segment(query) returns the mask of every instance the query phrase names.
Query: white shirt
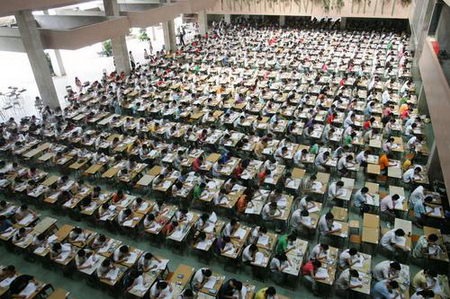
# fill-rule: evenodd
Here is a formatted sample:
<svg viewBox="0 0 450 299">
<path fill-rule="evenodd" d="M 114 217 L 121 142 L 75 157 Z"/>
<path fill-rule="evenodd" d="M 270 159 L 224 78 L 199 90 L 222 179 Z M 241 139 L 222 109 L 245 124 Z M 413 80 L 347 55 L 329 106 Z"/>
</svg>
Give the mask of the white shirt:
<svg viewBox="0 0 450 299">
<path fill-rule="evenodd" d="M 380 205 L 380 210 L 383 212 L 389 209 L 390 210 L 394 209 L 394 205 L 395 206 L 391 196 L 389 195 L 387 195 L 381 200 Z"/>
<path fill-rule="evenodd" d="M 403 177 L 403 182 L 408 183 L 412 182 L 413 180 L 414 182 L 414 168 L 412 168 L 408 169 L 408 170 L 404 172 Z"/>
<path fill-rule="evenodd" d="M 251 261 L 253 260 L 250 250 L 250 246 L 252 245 L 248 245 L 243 251 L 242 257 L 242 261 L 245 262 Z"/>
<path fill-rule="evenodd" d="M 394 243 L 398 243 L 400 238 L 396 237 L 395 232 L 396 229 L 392 229 L 384 234 L 381 239 L 380 242 L 383 247 L 392 247 L 393 242 Z"/>
<path fill-rule="evenodd" d="M 300 208 L 296 210 L 295 210 L 292 215 L 291 218 L 291 222 L 290 222 L 292 227 L 296 228 L 297 227 L 301 224 L 301 215 L 302 209 Z"/>
<path fill-rule="evenodd" d="M 205 276 L 202 272 L 202 271 L 208 269 L 206 268 L 199 268 L 201 269 L 197 270 L 194 276 L 192 281 L 192 285 L 200 284 L 204 281 L 205 277 Z"/>
<path fill-rule="evenodd" d="M 310 260 L 315 259 L 320 253 L 320 256 L 326 256 L 327 254 L 327 252 L 326 251 L 322 252 L 322 250 L 320 246 L 320 244 L 316 244 L 311 251 L 309 257 Z"/>
<path fill-rule="evenodd" d="M 321 216 L 321 217 L 319 221 L 319 232 L 329 232 L 330 230 L 328 226 L 328 224 L 325 218 L 326 215 L 325 215 Z"/>
<path fill-rule="evenodd" d="M 337 167 L 338 170 L 343 170 L 344 168 L 348 168 L 348 164 L 346 160 L 347 156 L 343 155 L 345 156 L 343 156 L 338 160 Z"/>
<path fill-rule="evenodd" d="M 410 201 L 412 205 L 414 205 L 419 201 L 423 201 L 425 196 L 424 193 L 424 187 L 421 185 L 420 185 L 411 193 L 410 197 Z"/>
<path fill-rule="evenodd" d="M 351 259 L 351 257 L 350 252 L 349 254 L 350 249 L 347 249 L 345 250 L 340 254 L 339 259 L 339 263 L 341 267 L 343 267 L 347 266 L 346 261 L 346 260 Z"/>
<path fill-rule="evenodd" d="M 373 276 L 374 279 L 378 281 L 384 280 L 389 278 L 390 267 L 391 261 L 387 260 L 389 261 L 384 261 L 377 264 L 374 268 L 372 272 Z"/>
<path fill-rule="evenodd" d="M 163 299 L 171 299 L 172 297 L 170 289 L 170 285 L 168 285 L 165 289 L 161 290 L 158 290 L 157 287 L 157 283 L 154 283 L 151 289 L 150 290 L 150 295 L 153 297 L 155 297 Z"/>
<path fill-rule="evenodd" d="M 231 223 L 228 223 L 225 227 L 223 231 L 223 236 L 229 236 L 230 238 L 232 229 Z"/>
<path fill-rule="evenodd" d="M 361 151 L 356 157 L 356 159 L 357 163 L 361 164 L 362 162 L 366 162 L 365 152 L 363 151 Z"/>
</svg>

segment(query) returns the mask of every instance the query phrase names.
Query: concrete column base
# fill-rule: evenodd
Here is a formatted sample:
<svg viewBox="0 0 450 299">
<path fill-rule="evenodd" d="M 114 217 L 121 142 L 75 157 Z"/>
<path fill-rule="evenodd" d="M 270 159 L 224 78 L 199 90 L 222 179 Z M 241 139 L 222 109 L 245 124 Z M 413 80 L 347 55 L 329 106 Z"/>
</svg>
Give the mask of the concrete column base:
<svg viewBox="0 0 450 299">
<path fill-rule="evenodd" d="M 162 25 L 164 37 L 165 51 L 175 51 L 177 47 L 176 46 L 176 38 L 174 21 L 172 19 L 171 21 L 163 22 Z"/>
<path fill-rule="evenodd" d="M 122 37 L 116 37 L 111 39 L 112 50 L 114 58 L 115 65 L 116 71 L 120 73 L 121 72 L 129 73 L 131 69 L 130 64 L 127 46 L 125 36 L 120 36 Z"/>
<path fill-rule="evenodd" d="M 198 12 L 198 17 L 199 31 L 200 35 L 204 35 L 207 33 L 208 29 L 208 24 L 206 11 L 203 10 L 203 11 Z"/>
<path fill-rule="evenodd" d="M 55 108 L 60 107 L 60 105 L 52 77 L 51 77 L 49 65 L 43 48 L 36 22 L 32 14 L 32 12 L 27 10 L 28 11 L 20 11 L 15 13 L 15 18 L 17 22 L 22 41 L 29 59 L 34 76 L 40 95 L 45 105 Z"/>
</svg>

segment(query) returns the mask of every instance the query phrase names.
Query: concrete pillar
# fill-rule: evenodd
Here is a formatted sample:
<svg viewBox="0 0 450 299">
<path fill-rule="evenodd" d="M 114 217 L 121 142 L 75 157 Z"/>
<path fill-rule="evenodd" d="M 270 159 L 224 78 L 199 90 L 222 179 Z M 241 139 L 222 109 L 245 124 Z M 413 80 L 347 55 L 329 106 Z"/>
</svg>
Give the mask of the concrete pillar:
<svg viewBox="0 0 450 299">
<path fill-rule="evenodd" d="M 117 72 L 122 72 L 129 73 L 131 68 L 129 58 L 125 35 L 121 36 L 118 36 L 111 39 L 112 50 L 114 58 L 115 66 Z M 103 0 L 104 8 L 106 16 L 119 16 L 119 6 L 116 0 Z"/>
<path fill-rule="evenodd" d="M 165 51 L 175 51 L 176 49 L 176 38 L 174 20 L 169 20 L 171 21 L 163 22 L 162 24 L 164 39 Z"/>
<path fill-rule="evenodd" d="M 15 13 L 15 18 L 17 22 L 22 41 L 29 59 L 37 86 L 41 97 L 45 105 L 55 108 L 60 107 L 60 105 L 54 84 L 51 76 L 49 67 L 40 37 L 36 22 L 32 14 L 32 12 L 27 10 L 28 11 L 20 11 Z"/>
<path fill-rule="evenodd" d="M 48 53 L 50 57 L 53 68 L 54 71 L 56 76 L 65 76 L 66 74 L 65 68 L 63 63 L 61 55 L 60 50 L 56 49 L 57 50 L 52 50 L 48 51 Z"/>
<path fill-rule="evenodd" d="M 229 14 L 224 14 L 224 19 L 225 23 L 230 24 L 231 22 L 231 15 Z"/>
<path fill-rule="evenodd" d="M 56 49 L 52 51 L 48 51 L 48 53 L 50 57 L 52 65 L 54 71 L 56 76 L 65 76 L 66 74 L 62 59 L 60 52 L 60 50 Z M 48 10 L 43 10 L 43 13 L 47 15 L 50 15 Z"/>
<path fill-rule="evenodd" d="M 347 18 L 345 17 L 341 17 L 340 24 L 340 28 L 341 30 L 345 30 L 346 28 Z"/>
<path fill-rule="evenodd" d="M 429 111 L 426 99 L 425 89 L 424 88 L 422 84 L 418 94 L 417 106 L 420 114 L 424 114 L 428 116 L 429 116 Z"/>
<path fill-rule="evenodd" d="M 286 19 L 284 15 L 280 15 L 279 18 L 279 25 L 281 26 L 285 26 L 285 21 Z"/>
<path fill-rule="evenodd" d="M 439 181 L 443 181 L 442 171 L 439 158 L 437 149 L 435 141 L 433 141 L 433 143 L 429 149 L 429 155 L 426 167 L 428 171 L 430 182 L 437 180 Z"/>
<path fill-rule="evenodd" d="M 198 17 L 199 31 L 200 35 L 204 35 L 206 34 L 208 30 L 208 26 L 207 15 L 205 10 L 198 12 Z"/>
</svg>

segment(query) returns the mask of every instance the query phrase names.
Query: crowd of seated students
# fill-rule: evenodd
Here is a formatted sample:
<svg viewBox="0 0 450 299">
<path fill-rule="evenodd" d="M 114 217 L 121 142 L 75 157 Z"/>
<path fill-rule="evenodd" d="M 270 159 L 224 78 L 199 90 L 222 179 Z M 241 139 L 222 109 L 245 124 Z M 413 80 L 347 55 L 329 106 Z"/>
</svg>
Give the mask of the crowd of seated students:
<svg viewBox="0 0 450 299">
<path fill-rule="evenodd" d="M 308 210 L 316 207 L 309 191 L 316 190 L 317 172 L 333 173 L 333 177 L 324 197 L 329 205 L 337 205 L 345 183 L 337 177 L 350 177 L 352 172 L 366 173 L 369 155 L 376 155 L 381 175 L 388 175 L 389 167 L 400 166 L 393 161 L 394 156 L 404 161 L 401 180 L 412 192 L 410 196 L 418 225 L 423 226 L 427 220 L 425 206 L 432 200 L 421 192 L 424 168 L 416 163 L 425 152 L 426 142 L 421 129 L 425 126 L 416 109 L 416 98 L 410 73 L 411 53 L 407 50 L 408 36 L 403 33 L 376 31 L 337 31 L 328 23 L 313 23 L 308 25 L 288 28 L 219 24 L 207 36 L 199 37 L 173 53 L 156 52 L 145 64 L 138 64 L 129 75 L 112 73 L 77 93 L 68 94 L 70 105 L 63 110 L 44 109 L 40 118 L 33 116 L 17 122 L 12 118 L 1 125 L 0 147 L 3 152 L 15 153 L 28 144 L 48 141 L 52 144 L 44 152 L 54 153 L 51 164 L 66 166 L 87 161 L 86 167 L 101 163 L 105 170 L 116 167 L 120 170 L 110 183 L 123 183 L 127 189 L 133 188 L 144 173 L 139 166 L 162 168 L 147 188 L 157 190 L 169 177 L 174 177 L 171 187 L 146 215 L 140 219 L 144 228 L 150 229 L 156 221 L 161 227 L 160 234 L 169 237 L 187 224 L 191 206 L 200 200 L 214 178 L 226 180 L 212 201 L 216 206 L 227 205 L 222 199 L 231 193 L 235 185 L 243 185 L 246 189 L 233 206 L 233 215 L 246 220 L 243 216 L 253 197 L 261 190 L 271 190 L 270 195 L 261 210 L 261 220 L 269 226 L 284 234 L 278 238 L 276 249 L 269 265 L 274 281 L 283 281 L 283 270 L 289 266 L 288 248 L 304 228 L 308 238 L 317 235 L 329 236 L 339 231 L 334 225 L 334 215 L 330 212 L 323 213 L 318 222 L 313 225 Z M 25 182 L 27 191 L 37 188 L 47 174 L 34 166 L 12 177 L 21 167 L 14 162 L 2 164 L 0 185 L 14 191 Z M 388 293 L 402 294 L 392 272 L 399 271 L 397 262 L 386 261 L 374 266 L 373 277 L 384 278 L 373 284 L 372 297 L 381 298 Z M 358 281 L 359 275 L 352 267 L 352 257 L 357 253 L 353 247 L 342 251 L 339 257 L 339 272 L 335 284 L 338 293 L 362 287 L 350 282 Z M 321 252 L 327 251 L 328 245 L 321 243 L 313 247 L 311 242 L 311 256 L 305 259 L 300 271 L 316 293 L 321 278 L 315 275 L 325 260 Z M 240 221 L 233 218 L 226 224 L 214 243 L 213 251 L 219 256 L 236 249 L 234 233 L 239 229 Z M 398 241 L 406 235 L 402 229 L 391 229 L 382 236 L 380 242 L 387 255 L 395 256 L 412 250 Z M 62 206 L 78 193 L 85 184 L 83 180 L 70 181 L 69 176 L 62 176 L 52 188 L 62 191 L 57 197 Z M 181 208 L 169 217 L 163 217 L 168 199 L 176 199 L 191 175 L 196 180 L 191 195 L 180 203 Z M 96 207 L 98 219 L 109 219 L 114 207 L 127 199 L 127 193 L 121 190 L 111 194 L 111 200 Z M 430 247 L 437 246 L 437 235 L 431 234 L 419 239 L 411 254 L 416 258 L 428 257 Z M 380 199 L 380 213 L 390 221 L 400 217 L 394 206 L 400 195 L 392 194 Z M 111 218 L 120 226 L 133 219 L 143 200 L 139 198 Z M 27 206 L 23 206 L 0 219 L 2 232 L 26 217 Z M 293 194 L 295 198 L 288 225 L 281 225 L 275 220 L 283 214 L 280 203 L 285 201 L 284 194 Z M 354 194 L 351 203 L 362 213 L 367 212 L 369 192 L 364 186 Z M 259 248 L 251 241 L 237 251 L 244 263 L 254 263 Z M 294 191 L 287 191 L 295 167 L 307 169 L 308 175 Z M 123 246 L 116 250 L 112 261 L 107 258 L 96 271 L 106 274 L 126 250 Z M 151 299 L 170 291 L 170 284 L 159 281 L 149 290 Z M 198 291 L 211 269 L 199 269 L 194 277 L 193 289 Z M 99 197 L 102 190 L 97 185 L 80 206 L 88 206 Z M 199 241 L 207 238 L 200 227 L 209 219 L 201 214 L 195 225 Z M 254 160 L 262 161 L 260 168 L 247 180 L 244 175 Z M 431 288 L 422 289 L 413 283 L 416 298 L 429 298 Z M 270 298 L 275 295 L 273 287 L 258 292 L 255 298 Z M 236 280 L 229 280 L 224 294 L 240 288 Z M 75 259 L 80 266 L 90 253 L 79 250 Z M 234 157 L 240 159 L 227 176 L 223 174 Z M 54 243 L 50 254 L 59 255 L 63 247 Z M 20 228 L 13 238 L 20 240 L 26 232 L 26 228 Z M 209 165 L 208 156 L 212 153 L 219 153 L 219 157 Z M 279 169 L 284 169 L 274 184 L 266 183 L 273 180 Z M 399 135 L 405 151 L 397 151 L 401 146 L 395 137 Z M 169 163 L 164 161 L 172 152 L 174 157 Z M 380 146 L 371 146 L 371 141 L 379 141 Z M 432 270 L 426 270 L 429 276 L 436 277 Z M 129 275 L 138 278 L 139 270 Z M 69 155 L 70 163 L 61 163 Z M 406 160 L 405 153 L 413 157 Z"/>
</svg>

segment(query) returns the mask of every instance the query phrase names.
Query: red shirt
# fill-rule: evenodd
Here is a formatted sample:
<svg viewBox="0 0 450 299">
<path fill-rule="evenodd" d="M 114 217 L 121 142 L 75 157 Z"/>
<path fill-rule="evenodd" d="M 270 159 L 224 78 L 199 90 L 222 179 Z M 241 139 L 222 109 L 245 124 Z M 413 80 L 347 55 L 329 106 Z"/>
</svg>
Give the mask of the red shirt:
<svg viewBox="0 0 450 299">
<path fill-rule="evenodd" d="M 200 172 L 200 169 L 201 163 L 199 158 L 198 158 L 194 160 L 192 164 L 193 170 L 196 172 Z"/>
<path fill-rule="evenodd" d="M 263 171 L 258 174 L 259 183 L 262 184 L 263 184 L 265 179 L 267 175 L 266 175 L 265 171 Z"/>
<path fill-rule="evenodd" d="M 363 127 L 364 130 L 368 130 L 371 126 L 371 124 L 370 120 L 366 120 L 368 121 L 364 122 Z"/>
<path fill-rule="evenodd" d="M 313 266 L 312 261 L 308 261 L 301 269 L 302 275 L 307 276 L 312 276 L 314 272 L 314 264 Z"/>
<path fill-rule="evenodd" d="M 330 114 L 327 118 L 327 120 L 326 120 L 328 124 L 332 124 L 335 118 L 333 114 Z"/>
</svg>

